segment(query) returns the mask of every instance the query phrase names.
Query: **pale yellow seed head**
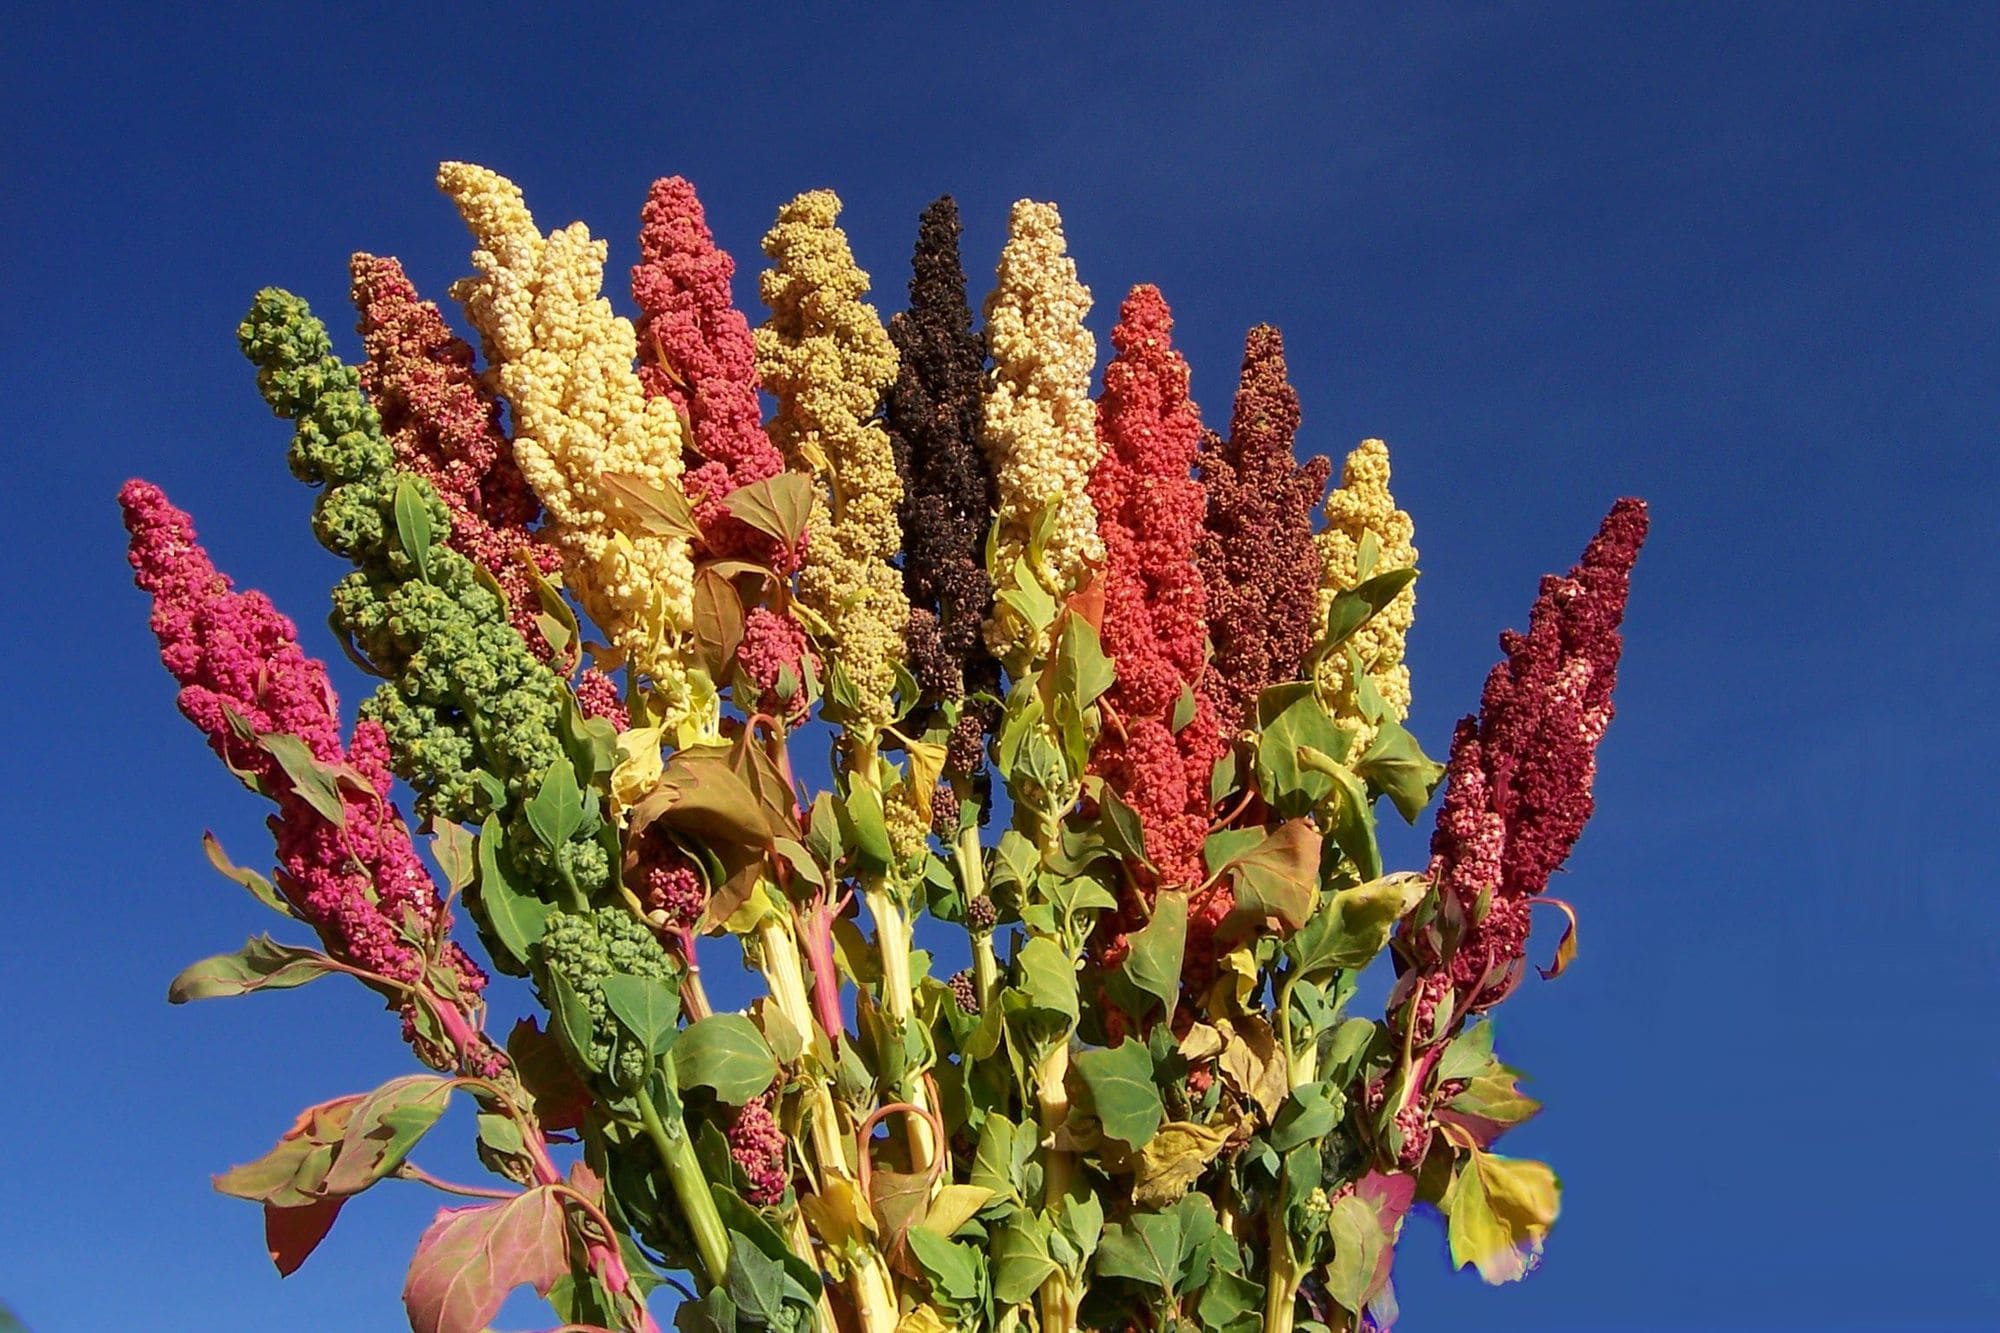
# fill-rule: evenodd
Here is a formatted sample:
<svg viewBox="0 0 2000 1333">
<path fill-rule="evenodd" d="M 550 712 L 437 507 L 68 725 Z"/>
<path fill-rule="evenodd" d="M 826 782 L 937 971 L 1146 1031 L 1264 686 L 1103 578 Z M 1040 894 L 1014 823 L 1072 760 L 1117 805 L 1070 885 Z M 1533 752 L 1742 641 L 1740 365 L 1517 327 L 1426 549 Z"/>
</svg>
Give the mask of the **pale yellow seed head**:
<svg viewBox="0 0 2000 1333">
<path fill-rule="evenodd" d="M 1075 591 L 1105 556 L 1086 482 L 1101 452 L 1089 388 L 1096 355 L 1095 339 L 1083 323 L 1093 301 L 1068 254 L 1056 206 L 1022 199 L 1013 206 L 994 290 L 985 303 L 986 335 L 994 366 L 982 407 L 982 439 L 995 479 L 998 496 L 993 574 L 997 588 L 1011 587 L 1016 562 L 1028 558 L 1035 577 L 1060 600 Z M 1020 647 L 1026 628 L 1011 610 L 998 603 L 986 629 L 989 647 L 1004 658 Z M 1047 539 L 1038 553 L 1030 549 L 1036 531 L 1047 524 Z"/>
<path fill-rule="evenodd" d="M 446 162 L 438 173 L 439 188 L 453 199 L 475 240 L 474 274 L 452 288 L 485 345 L 490 375 L 512 409 L 515 460 L 547 511 L 546 533 L 563 555 L 566 581 L 622 660 L 650 679 L 671 729 L 713 730 L 687 713 L 713 692 L 691 690 L 688 641 L 693 591 L 693 556 L 685 536 L 644 532 L 642 521 L 602 480 L 618 474 L 660 491 L 677 491 L 682 470 L 681 424 L 668 399 L 647 399 L 634 369 L 637 334 L 601 294 L 607 247 L 578 222 L 543 237 L 514 183 L 481 166 Z"/>
<path fill-rule="evenodd" d="M 899 572 L 891 563 L 903 545 L 897 510 L 903 495 L 889 438 L 876 419 L 879 403 L 897 374 L 898 356 L 875 309 L 863 299 L 870 286 L 837 222 L 841 202 L 831 191 L 804 193 L 783 206 L 762 247 L 772 264 L 760 277 L 759 289 L 772 314 L 755 334 L 761 384 L 779 401 L 769 432 L 792 469 L 813 475 L 816 483 L 808 549 L 798 582 L 798 599 L 831 628 L 832 638 L 821 646 L 841 665 L 860 699 L 864 732 L 887 724 L 895 713 L 892 697 L 909 611 Z"/>
<path fill-rule="evenodd" d="M 1323 508 L 1328 526 L 1315 538 L 1324 565 L 1317 614 L 1319 631 L 1323 632 L 1334 596 L 1358 584 L 1363 538 L 1371 533 L 1380 549 L 1369 575 L 1416 567 L 1411 516 L 1396 507 L 1390 489 L 1390 458 L 1383 440 L 1364 440 L 1344 461 L 1339 486 L 1330 493 Z M 1357 654 L 1377 693 L 1398 719 L 1407 717 L 1411 701 L 1410 677 L 1404 661 L 1406 638 L 1414 619 L 1415 584 L 1405 587 L 1391 602 L 1348 640 L 1347 647 Z M 1357 755 L 1372 741 L 1377 728 L 1362 717 L 1345 650 L 1320 664 L 1317 675 L 1320 696 L 1341 726 L 1355 736 L 1351 755 Z"/>
</svg>

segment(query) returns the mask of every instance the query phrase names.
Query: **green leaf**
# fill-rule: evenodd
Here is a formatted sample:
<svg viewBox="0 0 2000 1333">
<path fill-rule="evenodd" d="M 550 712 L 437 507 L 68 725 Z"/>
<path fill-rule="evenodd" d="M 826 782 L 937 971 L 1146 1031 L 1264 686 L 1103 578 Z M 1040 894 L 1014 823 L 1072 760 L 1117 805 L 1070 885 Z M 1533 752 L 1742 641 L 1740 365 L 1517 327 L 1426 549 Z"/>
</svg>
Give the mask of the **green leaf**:
<svg viewBox="0 0 2000 1333">
<path fill-rule="evenodd" d="M 1365 787 L 1359 778 L 1333 761 L 1315 765 L 1334 780 L 1334 818 L 1331 833 L 1337 846 L 1352 860 L 1363 881 L 1379 880 L 1383 874 L 1382 859 L 1376 837 L 1376 820 Z"/>
<path fill-rule="evenodd" d="M 658 978 L 614 973 L 603 978 L 601 983 L 605 1000 L 613 1015 L 654 1055 L 662 1054 L 674 1043 L 680 1011 L 679 995 L 674 988 Z"/>
<path fill-rule="evenodd" d="M 801 1301 L 810 1299 L 807 1293 L 818 1288 L 820 1279 L 810 1260 L 792 1253 L 784 1236 L 772 1222 L 745 1202 L 735 1190 L 719 1184 L 711 1184 L 711 1191 L 718 1213 L 727 1229 L 736 1234 L 736 1243 L 740 1245 L 746 1241 L 766 1257 L 776 1259 L 796 1288 L 795 1297 Z M 704 1123 L 704 1130 L 713 1130 L 713 1125 Z M 723 1157 L 728 1157 L 726 1142 L 723 1146 Z"/>
<path fill-rule="evenodd" d="M 1336 727 L 1315 694 L 1312 683 L 1301 680 L 1264 689 L 1257 702 L 1258 733 L 1256 761 L 1258 792 L 1285 819 L 1307 815 L 1333 791 L 1333 778 L 1304 766 L 1299 758 L 1301 749 L 1317 750 L 1337 760 L 1344 756 L 1351 741 L 1348 733 Z"/>
<path fill-rule="evenodd" d="M 357 775 L 319 760 L 299 737 L 281 733 L 257 735 L 257 743 L 273 756 L 289 780 L 295 793 L 331 824 L 344 829 L 346 823 L 345 803 L 339 788 L 344 780 L 363 787 Z"/>
<path fill-rule="evenodd" d="M 1337 1124 L 1344 1110 L 1345 1100 L 1340 1090 L 1325 1082 L 1313 1082 L 1295 1088 L 1280 1111 L 1269 1136 L 1270 1146 L 1279 1153 L 1286 1153 L 1301 1145 L 1321 1139 Z"/>
<path fill-rule="evenodd" d="M 710 1014 L 685 1028 L 672 1045 L 672 1060 L 681 1085 L 710 1088 L 721 1101 L 739 1107 L 765 1091 L 777 1075 L 777 1063 L 767 1043 L 751 1021 L 739 1013 Z"/>
<path fill-rule="evenodd" d="M 1444 766 L 1428 759 L 1414 736 L 1391 716 L 1380 720 L 1375 738 L 1355 765 L 1357 773 L 1389 797 L 1406 821 L 1413 824 L 1428 802 L 1444 772 Z"/>
<path fill-rule="evenodd" d="M 1069 701 L 1079 713 L 1093 703 L 1113 684 L 1115 673 L 1111 659 L 1104 654 L 1098 630 L 1080 615 L 1072 614 L 1065 618 L 1051 670 L 1050 685 L 1055 696 Z"/>
<path fill-rule="evenodd" d="M 1079 1051 L 1072 1060 L 1105 1134 L 1137 1151 L 1153 1137 L 1165 1115 L 1164 1103 L 1153 1080 L 1152 1061 L 1145 1043 L 1127 1037 L 1117 1047 Z"/>
<path fill-rule="evenodd" d="M 782 1262 L 766 1254 L 746 1235 L 730 1231 L 730 1255 L 725 1287 L 742 1320 L 736 1327 L 784 1328 L 784 1298 L 788 1288 L 793 1286 Z"/>
<path fill-rule="evenodd" d="M 557 1034 L 575 1062 L 584 1069 L 601 1072 L 592 1055 L 592 1032 L 588 1007 L 572 985 L 560 972 L 550 971 L 547 976 L 551 1014 L 551 1030 Z"/>
<path fill-rule="evenodd" d="M 1019 1304 L 1030 1299 L 1057 1267 L 1048 1254 L 1047 1226 L 1024 1209 L 1016 1209 L 993 1235 L 991 1253 L 993 1295 L 998 1302 L 1008 1305 Z"/>
<path fill-rule="evenodd" d="M 518 974 L 525 974 L 533 950 L 542 938 L 552 908 L 514 884 L 504 861 L 504 833 L 497 815 L 489 815 L 483 823 L 477 841 L 478 879 L 475 907 L 501 946 L 511 955 L 511 960 Z"/>
<path fill-rule="evenodd" d="M 1408 568 L 1387 571 L 1366 579 L 1355 587 L 1338 593 L 1331 604 L 1326 630 L 1311 656 L 1313 661 L 1319 660 L 1341 646 L 1372 618 L 1390 604 L 1418 575 L 1417 570 Z"/>
<path fill-rule="evenodd" d="M 1187 892 L 1180 890 L 1162 890 L 1155 898 L 1151 916 L 1143 927 L 1128 936 L 1129 951 L 1120 968 L 1120 976 L 1135 990 L 1158 1000 L 1170 1017 L 1178 1001 L 1188 922 Z"/>
<path fill-rule="evenodd" d="M 840 806 L 842 829 L 845 841 L 858 852 L 865 863 L 876 870 L 886 869 L 894 863 L 893 849 L 887 831 L 882 797 L 874 788 L 864 783 L 853 783 L 849 788 Z"/>
<path fill-rule="evenodd" d="M 240 951 L 210 957 L 186 968 L 169 983 L 168 1001 L 176 1005 L 196 1000 L 246 994 L 258 990 L 295 988 L 337 969 L 330 958 L 318 951 L 279 943 L 264 933 L 252 937 Z"/>
<path fill-rule="evenodd" d="M 1438 1082 L 1469 1080 L 1487 1071 L 1493 1063 L 1494 1028 L 1490 1021 L 1482 1020 L 1464 1029 L 1451 1042 L 1440 1057 L 1433 1074 Z"/>
<path fill-rule="evenodd" d="M 1252 1333 L 1261 1328 L 1265 1294 L 1264 1286 L 1236 1272 L 1217 1270 L 1203 1287 L 1196 1305 L 1196 1313 L 1204 1328 L 1217 1333 Z"/>
<path fill-rule="evenodd" d="M 997 1112 L 988 1115 L 983 1123 L 976 1146 L 969 1178 L 971 1184 L 989 1189 L 997 1196 L 1021 1199 L 1025 1193 L 1027 1165 L 1038 1142 L 1033 1125 L 1017 1125 Z"/>
<path fill-rule="evenodd" d="M 1376 1274 L 1389 1238 L 1384 1235 L 1374 1204 L 1359 1195 L 1350 1194 L 1335 1201 L 1326 1223 L 1333 1243 L 1333 1256 L 1324 1273 L 1328 1293 L 1344 1308 L 1358 1313 L 1372 1296 Z"/>
<path fill-rule="evenodd" d="M 445 1112 L 455 1085 L 449 1078 L 420 1073 L 394 1079 L 363 1098 L 353 1110 L 334 1161 L 321 1188 L 324 1193 L 346 1195 L 357 1193 L 395 1170 L 419 1140 Z"/>
<path fill-rule="evenodd" d="M 433 858 L 444 875 L 448 886 L 453 893 L 461 893 L 477 874 L 477 862 L 473 836 L 459 823 L 441 819 L 435 824 L 430 845 Z"/>
<path fill-rule="evenodd" d="M 1177 735 L 1194 719 L 1198 709 L 1196 697 L 1186 681 L 1182 681 L 1179 695 L 1170 718 L 1170 730 Z"/>
<path fill-rule="evenodd" d="M 552 852 L 558 850 L 574 836 L 584 831 L 589 812 L 584 795 L 577 785 L 575 771 L 567 760 L 550 765 L 536 795 L 524 806 L 524 813 L 531 828 L 545 847 Z"/>
<path fill-rule="evenodd" d="M 229 859 L 212 833 L 205 832 L 202 841 L 204 851 L 211 865 L 222 874 L 247 890 L 260 902 L 271 909 L 294 919 L 301 919 L 265 876 L 235 864 Z"/>
<path fill-rule="evenodd" d="M 1063 1018 L 1073 1027 L 1080 1015 L 1075 967 L 1065 952 L 1052 940 L 1037 936 L 1025 941 L 1018 953 L 1019 985 L 1031 1008 Z"/>
<path fill-rule="evenodd" d="M 1181 1257 L 1181 1223 L 1177 1212 L 1160 1213 L 1135 1213 L 1122 1220 L 1107 1225 L 1095 1256 L 1095 1271 L 1103 1276 L 1128 1278 L 1171 1295 L 1178 1279 Z"/>
<path fill-rule="evenodd" d="M 918 1227 L 905 1233 L 909 1248 L 929 1283 L 933 1298 L 950 1305 L 963 1307 L 978 1301 L 981 1285 L 979 1256 L 972 1248 Z"/>
<path fill-rule="evenodd" d="M 1287 950 L 1303 975 L 1318 975 L 1334 969 L 1358 969 L 1367 966 L 1385 947 L 1396 923 L 1422 900 L 1429 883 L 1421 873 L 1400 872 L 1332 893 L 1322 909 L 1288 942 Z"/>
<path fill-rule="evenodd" d="M 774 538 L 787 549 L 796 547 L 809 522 L 813 493 L 811 478 L 802 473 L 788 471 L 737 488 L 726 495 L 723 501 L 728 512 L 742 522 Z"/>
<path fill-rule="evenodd" d="M 425 582 L 431 582 L 430 551 L 434 534 L 425 492 L 429 489 L 408 473 L 401 473 L 396 484 L 392 504 L 399 545 L 416 567 L 419 577 Z"/>
</svg>

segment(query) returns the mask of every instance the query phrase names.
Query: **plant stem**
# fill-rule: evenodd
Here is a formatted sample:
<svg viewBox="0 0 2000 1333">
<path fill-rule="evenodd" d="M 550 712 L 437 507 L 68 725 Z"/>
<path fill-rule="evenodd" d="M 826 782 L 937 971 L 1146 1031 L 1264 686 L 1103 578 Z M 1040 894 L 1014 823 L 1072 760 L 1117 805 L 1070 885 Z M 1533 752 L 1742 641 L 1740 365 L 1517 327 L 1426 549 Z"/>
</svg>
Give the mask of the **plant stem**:
<svg viewBox="0 0 2000 1333">
<path fill-rule="evenodd" d="M 877 926 L 877 940 L 883 971 L 881 986 L 883 1006 L 900 1040 L 915 1022 L 910 957 L 910 928 L 893 894 L 878 881 L 864 888 L 864 898 Z M 928 1114 L 932 1109 L 919 1071 L 905 1070 L 899 1080 L 898 1095 L 927 1113 L 921 1117 L 910 1117 L 906 1131 L 914 1171 L 930 1171 L 941 1145 L 934 1145 Z"/>
<path fill-rule="evenodd" d="M 726 1282 L 729 1263 L 729 1240 L 718 1213 L 708 1183 L 683 1126 L 676 1123 L 671 1129 L 664 1123 L 648 1092 L 642 1088 L 636 1097 L 645 1130 L 659 1152 L 671 1186 L 685 1216 L 701 1262 L 712 1287 Z"/>
<path fill-rule="evenodd" d="M 1284 1224 L 1282 1200 L 1287 1187 L 1287 1173 L 1281 1170 L 1276 1194 L 1271 1203 L 1268 1218 L 1269 1255 L 1267 1281 L 1267 1297 L 1263 1333 L 1293 1333 L 1298 1285 L 1303 1275 L 1296 1272 L 1296 1259 L 1292 1250 L 1290 1236 Z"/>
</svg>

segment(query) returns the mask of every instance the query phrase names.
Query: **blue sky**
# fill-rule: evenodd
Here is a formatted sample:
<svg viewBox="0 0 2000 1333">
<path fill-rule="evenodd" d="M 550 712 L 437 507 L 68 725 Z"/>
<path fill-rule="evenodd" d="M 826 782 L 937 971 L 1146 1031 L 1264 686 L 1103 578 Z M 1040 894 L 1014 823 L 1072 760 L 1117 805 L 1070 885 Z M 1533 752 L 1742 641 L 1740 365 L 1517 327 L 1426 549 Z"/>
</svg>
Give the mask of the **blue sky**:
<svg viewBox="0 0 2000 1333">
<path fill-rule="evenodd" d="M 1567 1194 L 1543 1269 L 1505 1291 L 1448 1272 L 1435 1223 L 1413 1223 L 1395 1273 L 1409 1330 L 1942 1328 L 2000 1323 L 1992 1257 L 2000 933 L 1989 775 L 1996 745 L 2000 362 L 2000 27 L 1979 7 L 1695 6 L 1351 9 L 1071 6 L 997 20 L 969 7 L 882 7 L 864 23 L 778 10 L 741 22 L 704 7 L 642 21 L 584 7 L 483 6 L 448 17 L 383 3 L 319 10 L 272 3 L 206 23 L 149 8 L 35 6 L 0 19 L 0 329 L 13 481 L 0 489 L 17 572 L 1 585 L 7 930 L 1 932 L 0 1295 L 35 1331 L 397 1328 L 402 1265 L 435 1200 L 392 1186 L 356 1204 L 304 1271 L 281 1284 L 265 1262 L 255 1209 L 211 1194 L 206 1175 L 262 1151 L 303 1103 L 366 1087 L 406 1067 L 388 1018 L 337 987 L 170 1011 L 165 979 L 267 922 L 200 860 L 203 827 L 246 862 L 266 855 L 261 813 L 177 716 L 124 561 L 114 488 L 144 474 L 193 512 L 219 563 L 293 612 L 315 652 L 335 563 L 318 549 L 232 331 L 257 286 L 291 285 L 343 329 L 347 254 L 398 253 L 431 296 L 466 268 L 464 232 L 429 180 L 440 157 L 474 158 L 519 180 L 545 226 L 583 217 L 629 266 L 644 187 L 658 174 L 694 179 L 751 305 L 758 236 L 791 193 L 831 185 L 884 309 L 899 307 L 917 210 L 944 190 L 965 210 L 967 266 L 983 291 L 1013 198 L 1058 200 L 1102 332 L 1127 285 L 1162 285 L 1210 421 L 1224 419 L 1244 328 L 1267 319 L 1285 329 L 1313 452 L 1386 436 L 1422 553 L 1413 726 L 1438 754 L 1542 571 L 1566 567 L 1617 494 L 1653 502 L 1595 820 L 1559 889 L 1582 912 L 1582 960 L 1558 984 L 1530 984 L 1500 1012 L 1500 1044 L 1549 1105 L 1508 1147 L 1555 1163 Z"/>
</svg>

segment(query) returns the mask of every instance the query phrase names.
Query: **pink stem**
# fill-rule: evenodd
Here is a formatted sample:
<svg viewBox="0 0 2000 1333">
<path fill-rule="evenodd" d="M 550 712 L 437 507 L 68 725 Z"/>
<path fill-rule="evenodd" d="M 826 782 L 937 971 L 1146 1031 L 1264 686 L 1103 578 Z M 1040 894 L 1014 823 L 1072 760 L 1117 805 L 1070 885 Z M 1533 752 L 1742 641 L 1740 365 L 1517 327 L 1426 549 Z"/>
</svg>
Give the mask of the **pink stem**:
<svg viewBox="0 0 2000 1333">
<path fill-rule="evenodd" d="M 640 1295 L 632 1290 L 632 1280 L 616 1245 L 593 1239 L 585 1241 L 589 1267 L 615 1299 L 628 1299 L 641 1313 L 637 1333 L 661 1333 Z M 492 1047 L 483 1034 L 473 1029 L 456 1006 L 427 996 L 447 1035 L 462 1055 Z M 540 1185 L 566 1185 L 564 1176 L 553 1161 L 540 1126 L 522 1117 L 515 1117 L 523 1130 L 523 1141 Z M 600 1213 L 596 1218 L 608 1233 L 611 1228 Z"/>
<path fill-rule="evenodd" d="M 835 967 L 831 934 L 831 915 L 823 893 L 815 901 L 805 924 L 806 957 L 813 973 L 812 996 L 817 1020 L 836 1050 L 844 1031 L 844 1020 L 840 1006 L 838 975 Z"/>
</svg>

